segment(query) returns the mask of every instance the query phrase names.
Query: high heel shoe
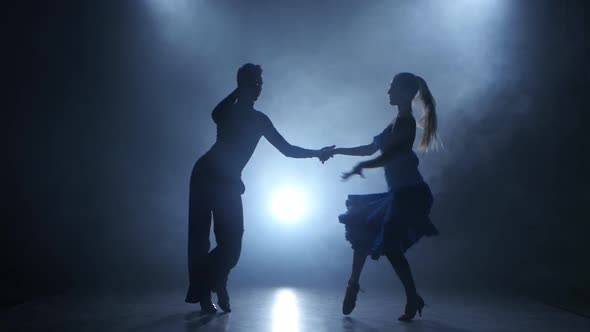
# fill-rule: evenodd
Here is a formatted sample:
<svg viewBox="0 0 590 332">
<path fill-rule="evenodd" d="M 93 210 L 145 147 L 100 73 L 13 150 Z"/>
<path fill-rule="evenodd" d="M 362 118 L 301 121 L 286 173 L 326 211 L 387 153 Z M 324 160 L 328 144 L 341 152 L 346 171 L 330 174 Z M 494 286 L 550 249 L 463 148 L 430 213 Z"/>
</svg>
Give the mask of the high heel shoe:
<svg viewBox="0 0 590 332">
<path fill-rule="evenodd" d="M 416 315 L 417 312 L 421 318 L 422 316 L 422 311 L 425 306 L 424 300 L 417 294 L 416 295 L 414 299 L 407 302 L 405 308 L 404 312 L 398 319 L 399 321 L 410 322 Z"/>
<path fill-rule="evenodd" d="M 348 315 L 352 312 L 355 307 L 356 303 L 357 295 L 360 289 L 360 285 L 357 283 L 350 283 L 349 281 L 346 291 L 343 303 L 342 312 L 344 315 Z"/>
</svg>

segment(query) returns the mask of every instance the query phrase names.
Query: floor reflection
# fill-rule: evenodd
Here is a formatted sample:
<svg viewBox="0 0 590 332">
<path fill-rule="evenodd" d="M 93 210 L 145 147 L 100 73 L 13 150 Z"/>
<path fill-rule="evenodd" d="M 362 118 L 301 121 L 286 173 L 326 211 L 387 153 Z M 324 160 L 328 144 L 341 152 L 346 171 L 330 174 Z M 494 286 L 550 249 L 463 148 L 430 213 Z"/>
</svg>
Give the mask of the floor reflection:
<svg viewBox="0 0 590 332">
<path fill-rule="evenodd" d="M 361 297 L 352 315 L 344 318 L 341 313 L 343 288 L 334 289 L 308 288 L 249 288 L 232 290 L 232 311 L 229 315 L 219 312 L 215 315 L 201 316 L 198 305 L 184 303 L 184 291 L 161 292 L 139 296 L 120 294 L 66 294 L 27 303 L 11 309 L 0 317 L 0 331 L 33 331 L 93 332 L 116 331 L 145 332 L 316 332 L 478 332 L 519 331 L 552 332 L 557 331 L 590 332 L 590 320 L 534 302 L 522 297 L 498 293 L 459 293 L 455 294 L 428 292 L 429 307 L 424 316 L 411 323 L 398 322 L 397 315 L 405 309 L 403 294 L 375 289 Z"/>
<path fill-rule="evenodd" d="M 299 325 L 300 314 L 298 306 L 296 293 L 292 289 L 282 288 L 277 290 L 274 296 L 274 300 L 272 312 L 272 332 L 300 332 Z"/>
</svg>

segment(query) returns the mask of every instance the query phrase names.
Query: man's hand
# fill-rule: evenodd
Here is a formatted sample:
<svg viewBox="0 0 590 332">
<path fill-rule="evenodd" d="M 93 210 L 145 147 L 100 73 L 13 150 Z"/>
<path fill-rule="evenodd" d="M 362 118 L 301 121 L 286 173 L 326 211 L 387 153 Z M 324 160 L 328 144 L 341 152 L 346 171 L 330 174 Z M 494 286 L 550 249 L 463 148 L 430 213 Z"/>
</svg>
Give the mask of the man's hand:
<svg viewBox="0 0 590 332">
<path fill-rule="evenodd" d="M 335 145 L 330 146 L 326 147 L 325 147 L 320 150 L 319 149 L 319 154 L 318 159 L 323 163 L 334 156 L 334 153 Z"/>
</svg>

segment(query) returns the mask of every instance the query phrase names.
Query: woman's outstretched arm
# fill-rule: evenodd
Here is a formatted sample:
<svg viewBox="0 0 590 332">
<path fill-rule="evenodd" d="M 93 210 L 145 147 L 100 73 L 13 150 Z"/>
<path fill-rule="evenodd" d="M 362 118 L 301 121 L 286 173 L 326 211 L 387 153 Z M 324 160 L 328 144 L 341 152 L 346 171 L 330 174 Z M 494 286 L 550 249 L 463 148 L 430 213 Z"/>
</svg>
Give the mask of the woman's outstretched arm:
<svg viewBox="0 0 590 332">
<path fill-rule="evenodd" d="M 373 154 L 379 149 L 377 145 L 378 144 L 372 143 L 371 144 L 360 146 L 348 148 L 336 148 L 332 151 L 335 156 L 336 154 L 353 156 L 368 156 Z"/>
</svg>

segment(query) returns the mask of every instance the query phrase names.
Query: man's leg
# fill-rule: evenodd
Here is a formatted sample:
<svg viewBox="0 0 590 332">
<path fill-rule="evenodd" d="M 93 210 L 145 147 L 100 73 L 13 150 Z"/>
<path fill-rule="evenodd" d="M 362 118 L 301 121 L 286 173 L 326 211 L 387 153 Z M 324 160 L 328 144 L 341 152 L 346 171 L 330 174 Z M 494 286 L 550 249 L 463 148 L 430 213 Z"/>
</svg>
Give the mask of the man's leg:
<svg viewBox="0 0 590 332">
<path fill-rule="evenodd" d="M 185 301 L 189 303 L 198 303 L 202 300 L 210 302 L 210 286 L 206 272 L 208 269 L 208 254 L 210 247 L 210 243 L 209 238 L 211 222 L 211 215 L 212 211 L 210 198 L 204 185 L 199 185 L 198 181 L 191 179 L 191 183 L 189 197 L 189 219 L 188 242 L 188 255 L 189 287 Z"/>
<path fill-rule="evenodd" d="M 243 211 L 242 206 L 241 193 L 236 191 L 229 191 L 216 196 L 213 204 L 214 230 L 216 238 L 217 246 L 209 255 L 212 289 L 218 294 L 219 304 L 225 312 L 230 311 L 229 304 L 229 297 L 226 290 L 228 277 L 231 270 L 237 263 L 241 253 L 243 229 Z"/>
</svg>

